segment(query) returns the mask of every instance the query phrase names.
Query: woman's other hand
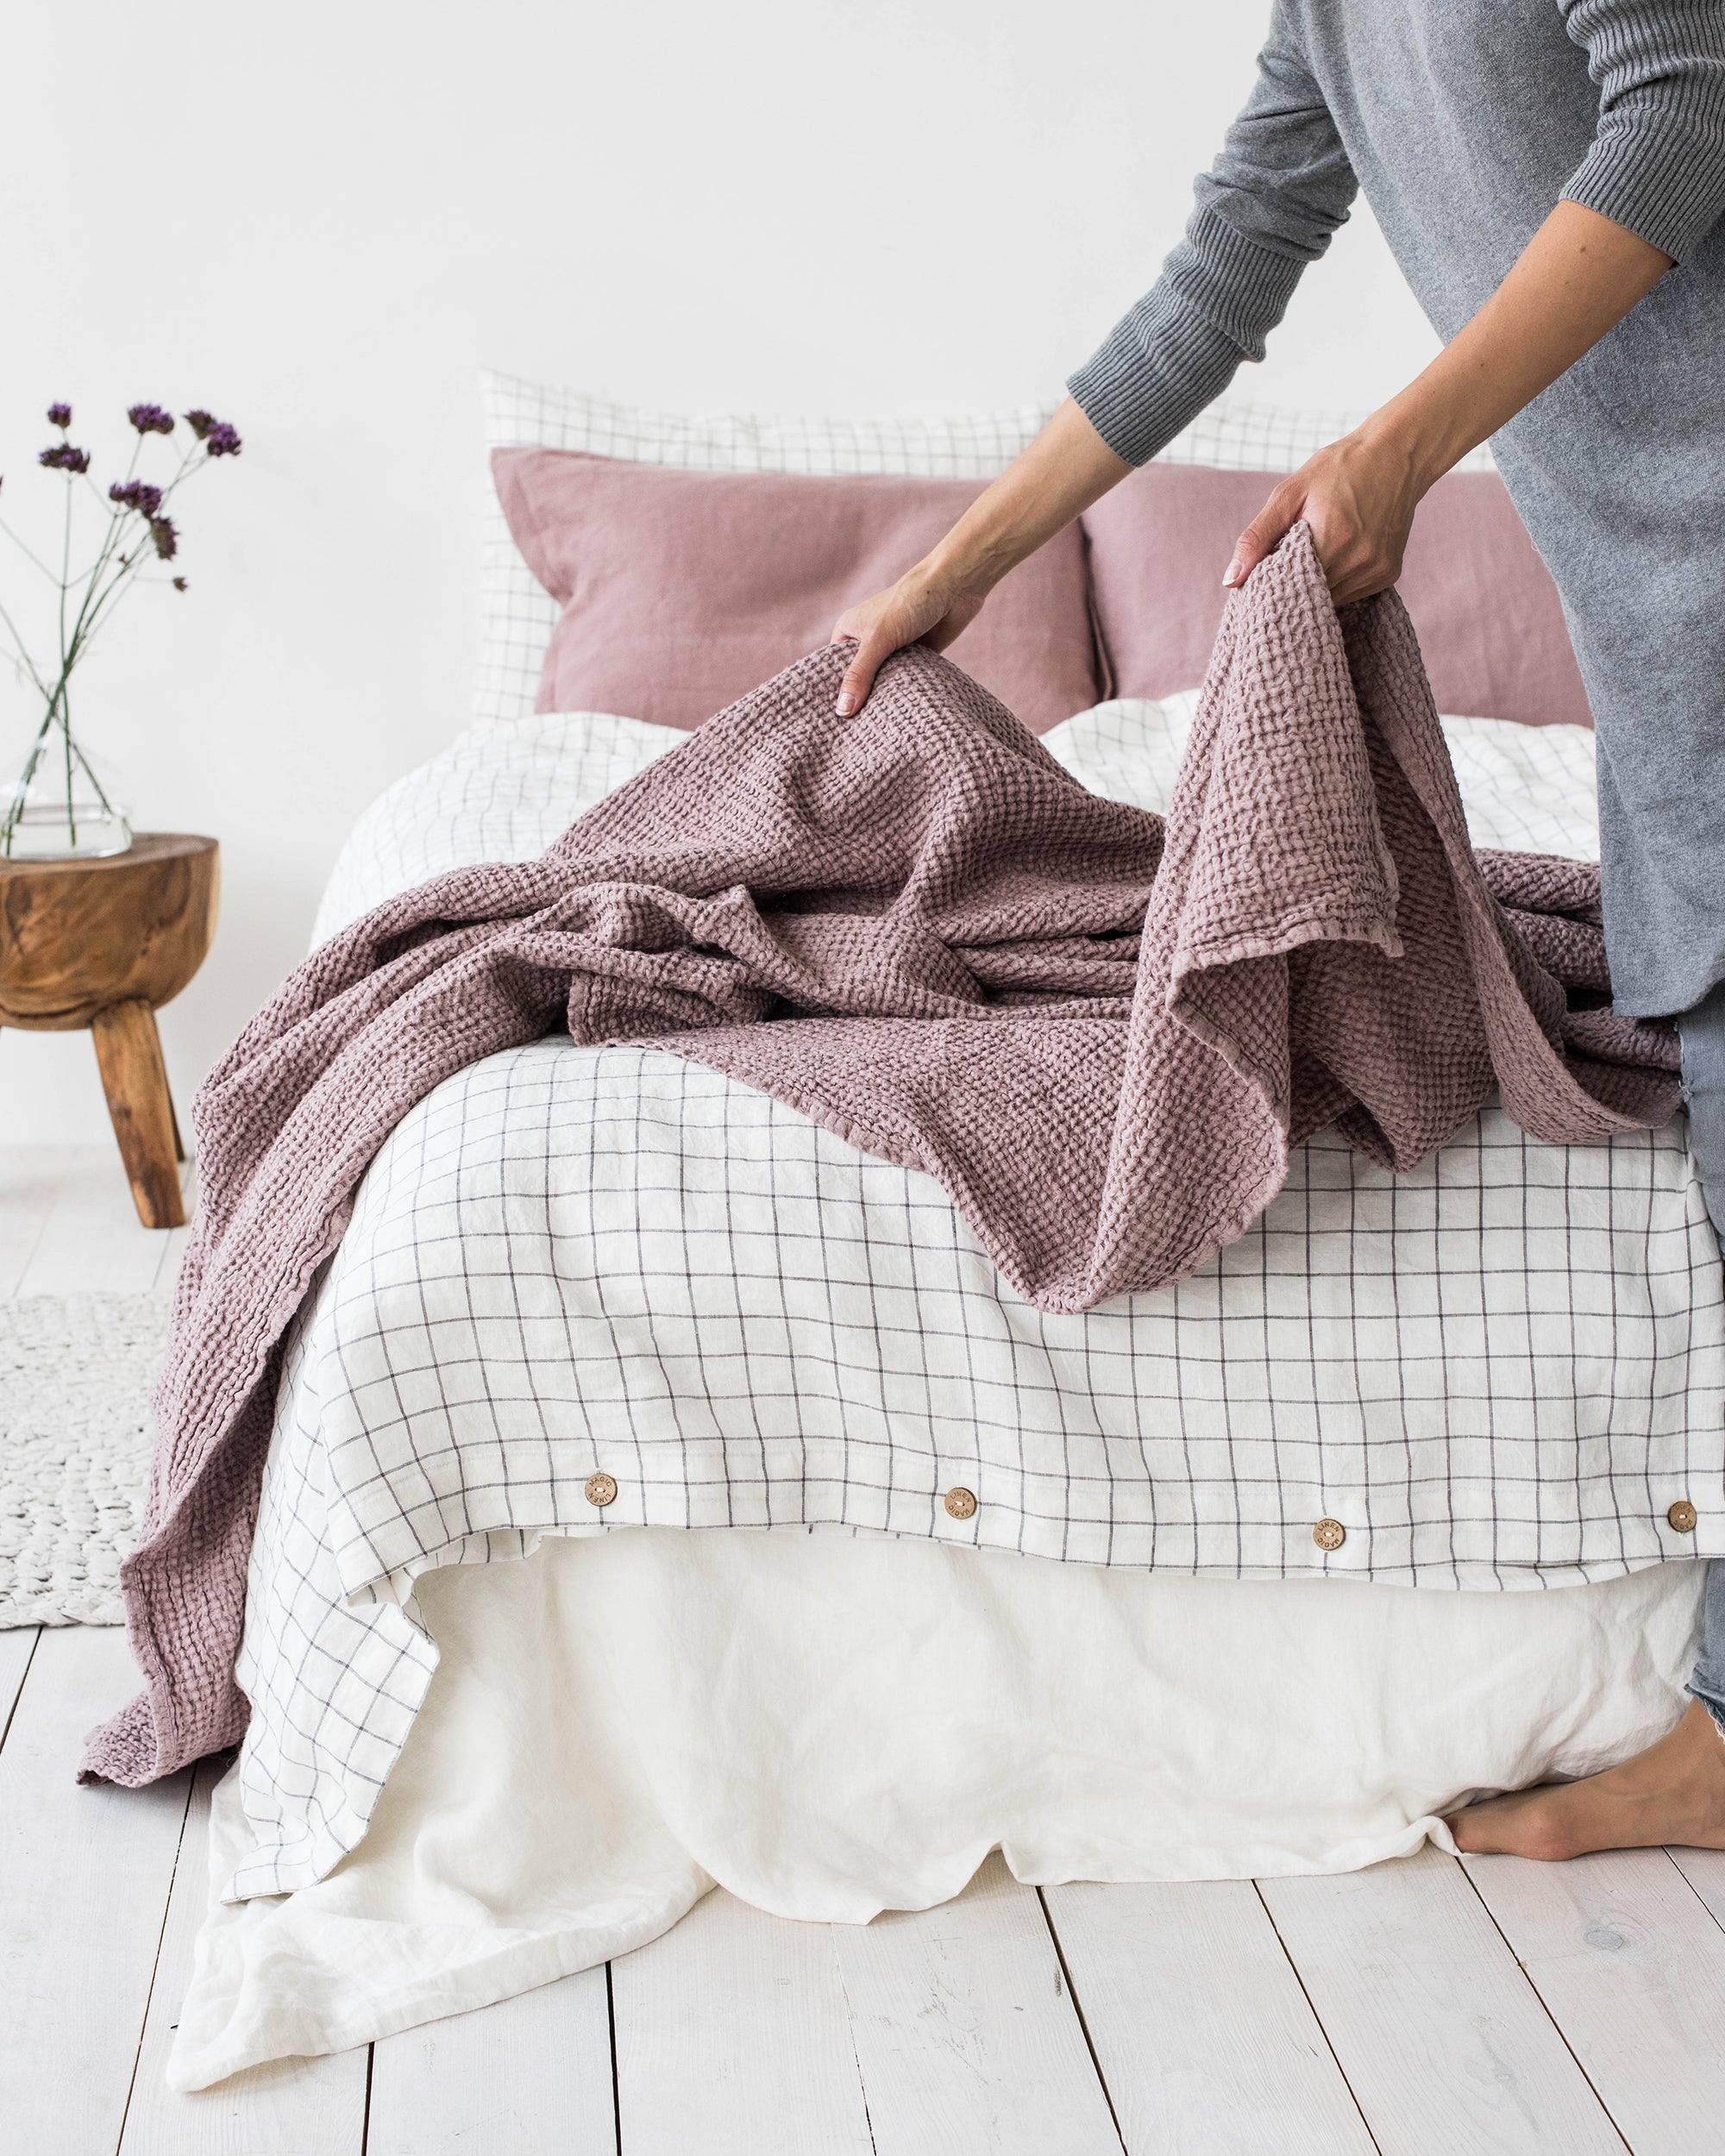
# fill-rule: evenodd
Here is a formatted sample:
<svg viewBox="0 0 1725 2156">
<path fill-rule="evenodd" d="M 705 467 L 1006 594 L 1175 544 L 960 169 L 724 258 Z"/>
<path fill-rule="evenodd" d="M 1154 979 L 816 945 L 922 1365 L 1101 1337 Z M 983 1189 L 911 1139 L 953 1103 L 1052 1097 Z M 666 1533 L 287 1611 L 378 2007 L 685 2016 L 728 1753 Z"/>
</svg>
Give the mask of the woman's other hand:
<svg viewBox="0 0 1725 2156">
<path fill-rule="evenodd" d="M 1239 586 L 1298 521 L 1308 523 L 1335 604 L 1339 606 L 1388 588 L 1397 581 L 1415 508 L 1431 480 L 1422 478 L 1411 454 L 1393 437 L 1372 436 L 1367 426 L 1323 448 L 1273 490 L 1262 511 L 1239 536 L 1223 581 L 1227 587 Z"/>
<path fill-rule="evenodd" d="M 919 641 L 935 651 L 944 649 L 975 619 L 987 597 L 987 588 L 968 590 L 944 580 L 925 562 L 918 565 L 894 585 L 844 611 L 835 626 L 831 642 L 853 642 L 856 649 L 842 680 L 836 705 L 837 715 L 848 718 L 862 708 L 881 664 L 897 650 Z"/>
</svg>

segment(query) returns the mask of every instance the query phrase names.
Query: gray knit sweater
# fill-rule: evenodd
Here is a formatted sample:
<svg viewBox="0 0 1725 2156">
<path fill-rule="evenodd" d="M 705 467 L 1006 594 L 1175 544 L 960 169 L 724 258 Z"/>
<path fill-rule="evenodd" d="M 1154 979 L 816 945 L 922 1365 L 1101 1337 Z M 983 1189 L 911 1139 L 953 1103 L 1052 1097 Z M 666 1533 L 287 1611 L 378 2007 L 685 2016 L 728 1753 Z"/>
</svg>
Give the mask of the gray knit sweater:
<svg viewBox="0 0 1725 2156">
<path fill-rule="evenodd" d="M 1071 381 L 1073 393 L 1111 447 L 1132 463 L 1148 460 L 1227 384 L 1242 359 L 1258 358 L 1300 276 L 1363 189 L 1427 317 L 1446 341 L 1484 304 L 1559 197 L 1577 201 L 1636 231 L 1679 265 L 1576 365 L 1492 437 L 1496 465 L 1559 588 L 1596 723 L 1605 927 L 1616 1007 L 1640 1016 L 1687 1011 L 1725 974 L 1725 0 L 1276 0 L 1254 91 L 1198 190 L 1195 212 L 1158 282 Z"/>
<path fill-rule="evenodd" d="M 1361 183 L 1418 297 L 1446 340 L 1483 304 L 1558 198 L 1576 201 L 1626 226 L 1681 262 L 1725 211 L 1725 4 L 1720 0 L 1276 0 L 1256 85 L 1210 172 L 1196 182 L 1196 210 L 1157 281 L 1068 385 L 1108 445 L 1133 464 L 1147 461 L 1225 387 L 1242 360 L 1259 360 L 1306 264 L 1321 255 Z"/>
</svg>

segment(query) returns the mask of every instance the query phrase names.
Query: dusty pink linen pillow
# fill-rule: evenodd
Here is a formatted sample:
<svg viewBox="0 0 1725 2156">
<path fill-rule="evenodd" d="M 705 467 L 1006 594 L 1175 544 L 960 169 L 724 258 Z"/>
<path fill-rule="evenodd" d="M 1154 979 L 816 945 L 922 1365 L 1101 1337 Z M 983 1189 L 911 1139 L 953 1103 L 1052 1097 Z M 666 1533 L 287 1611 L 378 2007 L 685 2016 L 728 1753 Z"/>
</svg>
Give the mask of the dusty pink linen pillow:
<svg viewBox="0 0 1725 2156">
<path fill-rule="evenodd" d="M 690 730 L 828 637 L 844 607 L 888 585 L 929 549 L 982 490 L 984 482 L 902 477 L 722 473 L 649 466 L 571 451 L 520 447 L 492 452 L 494 481 L 517 547 L 561 610 L 544 662 L 536 709 L 606 711 Z M 1076 525 L 1001 580 L 979 618 L 951 646 L 950 655 L 1038 732 L 1096 702 L 1105 691 L 1098 674 L 1082 538 Z"/>
<path fill-rule="evenodd" d="M 1496 473 L 1452 473 L 1433 486 L 1417 512 L 1398 587 L 1412 617 L 1440 711 L 1538 724 L 1593 723 L 1554 586 Z M 1203 675 L 1223 607 L 1221 580 L 1235 537 L 1262 506 L 1281 474 L 1151 463 L 1124 481 L 1084 515 L 1098 624 L 1116 697 L 1159 698 L 1196 685 Z"/>
</svg>

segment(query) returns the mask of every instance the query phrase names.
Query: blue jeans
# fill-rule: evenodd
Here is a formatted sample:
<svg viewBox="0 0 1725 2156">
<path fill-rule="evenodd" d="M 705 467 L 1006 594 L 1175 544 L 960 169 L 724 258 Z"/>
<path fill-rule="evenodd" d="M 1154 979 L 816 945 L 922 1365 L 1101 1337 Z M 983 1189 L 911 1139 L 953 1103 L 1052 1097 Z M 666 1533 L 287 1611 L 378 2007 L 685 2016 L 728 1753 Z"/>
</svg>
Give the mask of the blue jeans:
<svg viewBox="0 0 1725 2156">
<path fill-rule="evenodd" d="M 1725 983 L 1720 983 L 1678 1020 L 1684 1096 L 1688 1106 L 1690 1149 L 1712 1225 L 1725 1246 Z M 1699 1655 L 1688 1689 L 1703 1703 L 1725 1733 L 1725 1559 L 1709 1564 Z"/>
</svg>

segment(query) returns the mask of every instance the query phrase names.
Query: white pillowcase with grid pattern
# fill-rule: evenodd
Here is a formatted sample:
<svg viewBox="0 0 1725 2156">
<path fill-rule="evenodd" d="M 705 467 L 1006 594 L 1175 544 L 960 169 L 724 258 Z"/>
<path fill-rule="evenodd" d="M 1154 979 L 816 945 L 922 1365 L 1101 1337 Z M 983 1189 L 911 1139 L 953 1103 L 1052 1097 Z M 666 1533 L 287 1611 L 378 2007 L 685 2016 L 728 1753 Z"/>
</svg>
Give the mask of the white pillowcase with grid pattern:
<svg viewBox="0 0 1725 2156">
<path fill-rule="evenodd" d="M 531 716 L 557 608 L 517 549 L 490 479 L 488 456 L 498 447 L 535 446 L 582 452 L 646 464 L 706 470 L 990 479 L 1004 469 L 1045 424 L 1052 405 L 1028 405 L 991 414 L 931 420 L 781 418 L 741 415 L 701 417 L 656 413 L 485 369 L 480 378 L 487 467 L 483 511 L 480 584 L 481 643 L 474 718 L 477 724 L 505 722 Z M 1164 461 L 1235 469 L 1288 470 L 1359 422 L 1363 413 L 1223 402 L 1213 406 L 1161 454 Z M 1482 449 L 1464 462 L 1490 467 Z"/>
</svg>

